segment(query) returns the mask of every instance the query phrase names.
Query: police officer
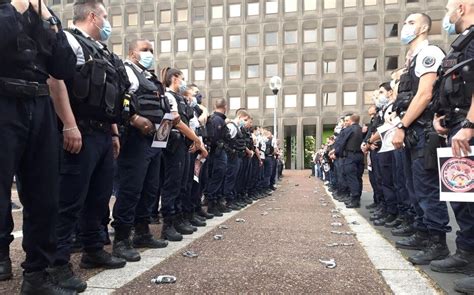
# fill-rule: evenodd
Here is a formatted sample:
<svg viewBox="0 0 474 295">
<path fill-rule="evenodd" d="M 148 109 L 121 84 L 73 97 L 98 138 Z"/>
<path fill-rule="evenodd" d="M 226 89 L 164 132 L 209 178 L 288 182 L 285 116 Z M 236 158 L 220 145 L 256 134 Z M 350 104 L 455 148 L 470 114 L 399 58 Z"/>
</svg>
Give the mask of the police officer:
<svg viewBox="0 0 474 295">
<path fill-rule="evenodd" d="M 236 190 L 237 197 L 236 201 L 237 205 L 242 207 L 248 204 L 252 204 L 254 202 L 251 198 L 252 192 L 249 188 L 253 171 L 253 160 L 255 152 L 255 147 L 253 143 L 252 134 L 252 130 L 253 118 L 249 116 L 246 124 L 241 130 L 244 139 L 245 145 L 245 154 L 242 160 L 242 165 L 237 177 Z"/>
<path fill-rule="evenodd" d="M 223 193 L 226 200 L 226 206 L 233 210 L 239 210 L 243 207 L 236 204 L 237 198 L 236 190 L 235 189 L 238 175 L 242 165 L 242 159 L 245 154 L 246 144 L 244 136 L 241 130 L 247 123 L 249 116 L 245 110 L 240 110 L 234 119 L 226 124 L 229 131 L 229 140 L 226 146 L 227 159 L 228 159 L 223 187 Z"/>
<path fill-rule="evenodd" d="M 22 184 L 21 197 L 24 215 L 29 217 L 23 223 L 23 247 L 26 253 L 26 258 L 22 265 L 24 270 L 21 294 L 71 294 L 75 293 L 53 285 L 47 276 L 46 267 L 51 264 L 56 245 L 55 230 L 58 195 L 57 189 L 58 173 L 58 139 L 56 118 L 46 82 L 50 75 L 58 79 L 72 78 L 75 59 L 62 30 L 58 19 L 46 6 L 42 1 L 12 0 L 14 1 L 0 1 L 0 33 L 2 40 L 0 47 L 0 98 L 1 105 L 0 112 L 1 120 L 0 125 L 0 184 L 1 188 L 0 211 L 0 281 L 12 278 L 11 261 L 9 257 L 9 246 L 12 241 L 13 222 L 11 212 L 11 190 L 14 173 Z M 59 100 L 64 98 L 53 99 L 55 106 L 59 106 Z M 61 116 L 65 121 L 71 117 Z"/>
<path fill-rule="evenodd" d="M 140 260 L 140 254 L 135 248 L 162 248 L 167 246 L 167 242 L 155 239 L 150 232 L 149 225 L 153 201 L 157 198 L 159 191 L 159 173 L 161 153 L 161 149 L 152 147 L 155 124 L 159 124 L 166 113 L 170 111 L 167 99 L 164 95 L 165 89 L 156 76 L 148 71 L 153 68 L 153 46 L 149 40 L 139 39 L 130 42 L 128 58 L 125 62 L 126 69 L 131 85 L 128 91 L 131 95 L 130 107 L 131 111 L 131 117 L 122 139 L 122 149 L 118 159 L 119 188 L 113 210 L 115 236 L 113 246 L 113 254 L 128 261 L 136 261 Z M 133 242 L 131 240 L 131 229 L 135 227 Z"/>
<path fill-rule="evenodd" d="M 345 137 L 344 133 L 348 131 L 347 127 L 350 127 L 350 115 L 348 115 L 343 117 L 338 124 L 338 130 L 333 149 L 330 153 L 330 157 L 335 161 L 335 171 L 337 182 L 337 189 L 333 193 L 336 200 L 343 202 L 350 201 L 350 192 L 348 186 L 346 182 L 346 178 L 344 174 L 344 164 L 345 158 L 341 155 L 337 155 L 335 151 L 339 149 L 342 153 L 341 144 L 341 139 Z"/>
<path fill-rule="evenodd" d="M 227 102 L 225 98 L 216 99 L 215 105 L 215 109 L 208 121 L 207 130 L 210 135 L 209 175 L 209 179 L 206 190 L 206 197 L 208 201 L 208 212 L 216 216 L 223 216 L 224 213 L 232 211 L 225 206 L 221 190 L 225 175 L 227 163 L 227 154 L 224 147 L 225 142 L 228 136 L 228 130 L 225 124 L 227 108 Z"/>
<path fill-rule="evenodd" d="M 350 192 L 350 199 L 346 204 L 347 208 L 360 208 L 360 199 L 362 191 L 362 177 L 364 165 L 363 161 L 364 159 L 363 154 L 360 148 L 363 139 L 361 126 L 359 125 L 360 119 L 359 115 L 354 114 L 346 118 L 348 126 L 345 131 L 341 134 L 338 140 L 339 143 L 335 149 L 335 156 L 344 159 L 344 166 L 343 166 L 345 178 Z"/>
<path fill-rule="evenodd" d="M 401 41 L 410 46 L 411 56 L 407 71 L 400 79 L 399 91 L 395 106 L 402 119 L 398 125 L 392 142 L 397 149 L 402 148 L 405 142 L 407 154 L 407 161 L 412 169 L 406 169 L 413 175 L 406 175 L 408 182 L 408 190 L 411 190 L 416 198 L 415 202 L 422 210 L 417 212 L 415 228 L 417 232 L 409 238 L 396 242 L 396 246 L 401 248 L 421 250 L 408 258 L 413 264 L 429 264 L 431 260 L 444 259 L 449 253 L 446 243 L 446 235 L 451 229 L 448 225 L 449 220 L 446 203 L 439 201 L 439 186 L 435 152 L 438 144 L 431 139 L 426 140 L 430 133 L 433 115 L 428 109 L 428 105 L 432 99 L 433 85 L 436 79 L 436 73 L 444 56 L 442 50 L 435 46 L 429 45 L 427 38 L 431 25 L 430 17 L 421 13 L 416 13 L 408 16 L 401 32 Z"/>
<path fill-rule="evenodd" d="M 189 168 L 188 150 L 194 152 L 201 148 L 201 141 L 194 132 L 188 127 L 189 121 L 193 115 L 192 109 L 189 109 L 184 97 L 180 93 L 186 89 L 186 84 L 182 72 L 176 69 L 168 68 L 162 71 L 162 77 L 164 84 L 167 88 L 165 94 L 168 99 L 174 121 L 174 127 L 170 133 L 166 149 L 163 150 L 163 183 L 161 191 L 161 211 L 164 221 L 161 236 L 161 238 L 171 241 L 179 241 L 183 239 L 182 234 L 193 234 L 194 228 L 183 219 L 182 204 L 180 197 L 187 164 Z"/>
<path fill-rule="evenodd" d="M 76 153 L 63 150 L 60 160 L 60 180 L 59 221 L 57 226 L 58 244 L 54 266 L 51 271 L 53 277 L 60 285 L 81 292 L 87 285 L 74 274 L 69 263 L 72 249 L 72 236 L 78 223 L 80 236 L 83 245 L 83 252 L 80 268 L 120 268 L 125 266 L 126 260 L 114 256 L 104 250 L 105 237 L 103 221 L 109 214 L 109 203 L 112 192 L 113 180 L 113 158 L 118 156 L 120 148 L 118 129 L 116 123 L 120 121 L 122 114 L 123 99 L 129 83 L 124 66 L 120 59 L 108 50 L 105 44 L 112 30 L 107 19 L 107 13 L 103 3 L 97 0 L 86 0 L 74 2 L 74 25 L 66 34 L 70 45 L 77 57 L 76 74 L 74 78 L 65 80 L 71 107 L 76 120 L 77 126 L 63 128 L 63 133 L 79 130 L 82 136 L 82 149 Z"/>
<path fill-rule="evenodd" d="M 453 138 L 459 134 L 470 134 L 474 128 L 474 120 L 472 109 L 474 74 L 474 1 L 449 0 L 446 6 L 447 13 L 443 21 L 443 28 L 451 35 L 462 33 L 454 41 L 449 52 L 443 61 L 437 84 L 438 96 L 434 98 L 435 111 L 444 116 L 437 116 L 434 121 L 434 125 L 439 134 L 448 134 L 448 142 L 452 144 L 454 151 L 459 147 L 454 147 Z M 431 262 L 430 266 L 432 270 L 445 273 L 458 272 L 469 274 L 474 273 L 474 203 L 450 202 L 460 229 L 457 233 L 456 242 L 457 249 L 455 253 L 445 259 Z M 474 293 L 474 277 L 455 281 L 455 290 L 464 293 Z M 473 138 L 467 135 L 468 146 L 474 144 Z M 459 151 L 454 152 L 459 155 Z"/>
</svg>

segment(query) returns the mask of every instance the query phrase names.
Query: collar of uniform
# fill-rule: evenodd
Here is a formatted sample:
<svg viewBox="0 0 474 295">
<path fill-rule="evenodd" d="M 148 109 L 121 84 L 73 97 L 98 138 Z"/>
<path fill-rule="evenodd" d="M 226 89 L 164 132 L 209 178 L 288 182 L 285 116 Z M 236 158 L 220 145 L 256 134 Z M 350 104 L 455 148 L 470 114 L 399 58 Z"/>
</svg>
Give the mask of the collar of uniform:
<svg viewBox="0 0 474 295">
<path fill-rule="evenodd" d="M 421 50 L 429 45 L 429 41 L 427 40 L 422 41 L 417 47 L 416 47 L 411 55 L 411 59 L 417 55 L 418 55 Z"/>
<path fill-rule="evenodd" d="M 132 66 L 140 73 L 146 72 L 145 71 L 145 70 L 141 68 L 130 60 L 130 59 L 127 58 L 127 59 L 123 62 Z M 146 76 L 146 73 L 145 74 Z"/>
<path fill-rule="evenodd" d="M 71 29 L 75 29 L 82 33 L 83 36 L 91 40 L 96 42 L 100 47 L 101 49 L 104 48 L 104 44 L 103 44 L 100 42 L 91 37 L 91 36 L 84 31 L 78 27 L 74 25 L 73 26 L 72 24 Z"/>
<path fill-rule="evenodd" d="M 220 117 L 224 120 L 227 118 L 225 114 L 221 113 L 222 112 L 215 111 L 214 114 Z"/>
</svg>

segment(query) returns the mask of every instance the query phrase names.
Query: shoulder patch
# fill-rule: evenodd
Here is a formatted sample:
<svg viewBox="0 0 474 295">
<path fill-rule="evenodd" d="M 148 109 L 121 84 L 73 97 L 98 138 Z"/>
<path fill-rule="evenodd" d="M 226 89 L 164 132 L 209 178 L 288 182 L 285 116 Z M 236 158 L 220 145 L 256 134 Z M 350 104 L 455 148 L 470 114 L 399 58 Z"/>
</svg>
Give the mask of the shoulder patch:
<svg viewBox="0 0 474 295">
<path fill-rule="evenodd" d="M 422 64 L 423 66 L 428 68 L 433 66 L 436 62 L 436 58 L 432 56 L 427 56 L 423 59 Z"/>
</svg>

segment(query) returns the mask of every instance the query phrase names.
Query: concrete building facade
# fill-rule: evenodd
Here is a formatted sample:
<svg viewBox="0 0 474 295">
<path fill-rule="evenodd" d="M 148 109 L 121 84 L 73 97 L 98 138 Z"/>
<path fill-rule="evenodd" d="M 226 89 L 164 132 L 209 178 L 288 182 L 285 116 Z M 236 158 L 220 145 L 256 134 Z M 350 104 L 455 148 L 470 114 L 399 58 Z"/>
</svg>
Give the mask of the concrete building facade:
<svg viewBox="0 0 474 295">
<path fill-rule="evenodd" d="M 154 43 L 157 69 L 167 66 L 179 68 L 189 81 L 196 83 L 204 94 L 210 107 L 216 98 L 227 97 L 231 111 L 241 107 L 249 109 L 258 125 L 273 128 L 273 111 L 276 103 L 278 137 L 287 141 L 287 168 L 304 168 L 304 136 L 316 136 L 316 146 L 321 145 L 323 126 L 334 125 L 341 114 L 348 112 L 358 112 L 367 121 L 366 111 L 371 102 L 371 95 L 381 82 L 388 80 L 391 72 L 404 64 L 406 49 L 399 41 L 399 35 L 405 17 L 411 12 L 425 12 L 434 20 L 430 39 L 446 50 L 450 41 L 441 28 L 441 21 L 445 13 L 445 1 L 437 0 L 174 0 L 105 0 L 113 32 L 108 45 L 116 54 L 126 56 L 128 42 L 138 37 L 147 38 Z M 73 0 L 50 0 L 49 4 L 60 16 L 64 24 L 71 25 Z M 275 75 L 281 76 L 283 85 L 276 102 L 268 86 L 269 79 Z"/>
</svg>

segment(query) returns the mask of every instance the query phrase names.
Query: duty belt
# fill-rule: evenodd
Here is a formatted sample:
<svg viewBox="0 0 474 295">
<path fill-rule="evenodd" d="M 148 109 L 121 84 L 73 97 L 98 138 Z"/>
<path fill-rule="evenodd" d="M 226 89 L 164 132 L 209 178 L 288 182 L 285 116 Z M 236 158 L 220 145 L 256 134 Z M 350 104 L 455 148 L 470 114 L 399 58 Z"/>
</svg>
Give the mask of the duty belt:
<svg viewBox="0 0 474 295">
<path fill-rule="evenodd" d="M 106 122 L 101 122 L 94 120 L 83 119 L 79 119 L 77 123 L 77 124 L 80 128 L 82 132 L 101 131 L 106 132 L 110 132 L 111 128 L 111 124 Z"/>
<path fill-rule="evenodd" d="M 12 96 L 18 97 L 19 96 L 25 96 L 29 98 L 44 96 L 49 96 L 49 86 L 46 84 L 18 79 L 0 77 L 0 90 L 6 94 Z"/>
</svg>

